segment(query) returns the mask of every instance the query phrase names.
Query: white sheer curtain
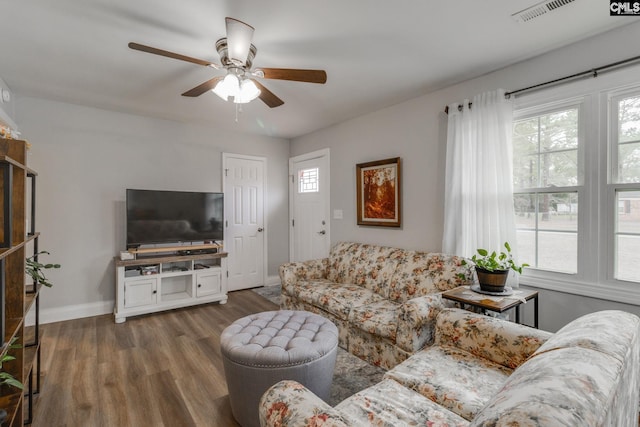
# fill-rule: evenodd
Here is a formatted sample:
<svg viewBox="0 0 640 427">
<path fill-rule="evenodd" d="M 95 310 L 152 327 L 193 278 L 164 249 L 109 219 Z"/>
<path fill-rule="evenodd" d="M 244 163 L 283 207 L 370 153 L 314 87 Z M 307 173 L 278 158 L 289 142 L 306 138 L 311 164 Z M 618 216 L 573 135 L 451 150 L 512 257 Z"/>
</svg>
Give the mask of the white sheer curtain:
<svg viewBox="0 0 640 427">
<path fill-rule="evenodd" d="M 513 251 L 517 248 L 513 200 L 512 167 L 512 105 L 504 96 L 504 89 L 478 95 L 473 98 L 471 108 L 468 100 L 464 100 L 459 111 L 459 104 L 448 105 L 448 123 L 446 169 L 445 218 L 443 241 L 443 252 L 471 257 L 479 247 L 491 250 L 504 250 L 503 244 L 508 241 Z"/>
</svg>

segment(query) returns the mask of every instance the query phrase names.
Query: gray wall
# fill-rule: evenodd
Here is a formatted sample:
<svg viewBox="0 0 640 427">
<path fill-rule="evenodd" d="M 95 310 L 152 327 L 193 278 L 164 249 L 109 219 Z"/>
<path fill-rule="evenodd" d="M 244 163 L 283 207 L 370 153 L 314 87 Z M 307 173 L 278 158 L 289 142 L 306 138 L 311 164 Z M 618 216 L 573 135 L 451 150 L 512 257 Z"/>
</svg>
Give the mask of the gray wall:
<svg viewBox="0 0 640 427">
<path fill-rule="evenodd" d="M 292 155 L 298 155 L 326 147 L 330 147 L 331 177 L 331 209 L 343 209 L 343 219 L 331 219 L 331 243 L 338 241 L 353 241 L 382 244 L 411 249 L 439 250 L 441 246 L 443 214 L 443 206 L 445 145 L 438 143 L 437 129 L 446 128 L 446 116 L 438 110 L 444 109 L 444 104 L 440 105 L 433 112 L 425 111 L 424 98 L 420 98 L 319 131 L 292 141 Z M 402 229 L 356 226 L 355 164 L 398 156 L 402 158 Z"/>
<path fill-rule="evenodd" d="M 527 288 L 539 291 L 539 328 L 544 330 L 555 332 L 564 325 L 581 316 L 590 313 L 603 310 L 620 310 L 630 312 L 640 316 L 640 307 L 634 305 L 565 293 L 542 289 L 538 289 L 526 286 Z M 522 307 L 523 319 L 526 324 L 530 325 L 534 325 L 534 305 L 532 300 Z"/>
<path fill-rule="evenodd" d="M 268 274 L 277 276 L 277 268 L 288 257 L 287 220 L 287 173 L 289 150 L 289 140 L 236 133 L 222 132 L 217 129 L 131 115 L 34 98 L 19 98 L 16 103 L 16 121 L 23 135 L 32 145 L 28 155 L 28 165 L 38 172 L 36 229 L 41 232 L 40 247 L 52 253 L 42 259 L 61 263 L 64 268 L 48 273 L 55 287 L 43 291 L 42 305 L 43 321 L 50 321 L 112 312 L 115 295 L 115 279 L 113 257 L 125 248 L 125 188 L 203 191 L 222 191 L 222 151 L 267 157 L 267 226 L 270 231 L 268 243 Z"/>
<path fill-rule="evenodd" d="M 631 57 L 640 55 L 640 46 L 630 41 L 640 39 L 640 23 L 636 22 L 593 38 L 472 80 L 467 81 L 367 115 L 292 140 L 291 155 L 298 155 L 327 147 L 331 148 L 331 209 L 343 209 L 345 219 L 332 221 L 331 243 L 343 240 L 351 240 L 433 251 L 441 250 L 443 221 L 446 132 L 446 116 L 443 111 L 447 104 L 464 100 L 484 91 L 502 88 L 513 90 Z M 357 226 L 355 208 L 355 163 L 400 156 L 403 162 L 403 226 L 401 230 L 394 230 Z M 565 293 L 543 290 L 540 300 L 541 328 L 556 330 L 570 320 L 588 312 L 612 308 L 621 308 L 640 315 L 640 307 L 591 298 L 581 297 Z"/>
</svg>

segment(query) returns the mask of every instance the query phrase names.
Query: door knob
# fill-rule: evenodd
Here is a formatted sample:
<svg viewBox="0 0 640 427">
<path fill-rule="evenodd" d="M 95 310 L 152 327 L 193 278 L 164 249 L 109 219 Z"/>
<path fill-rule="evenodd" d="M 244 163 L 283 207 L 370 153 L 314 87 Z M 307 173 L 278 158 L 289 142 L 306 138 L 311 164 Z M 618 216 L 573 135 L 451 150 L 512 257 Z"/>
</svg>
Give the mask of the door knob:
<svg viewBox="0 0 640 427">
<path fill-rule="evenodd" d="M 322 230 L 318 232 L 318 234 L 323 235 L 327 234 L 326 233 L 326 231 L 324 230 Z"/>
<path fill-rule="evenodd" d="M 261 227 L 260 228 L 259 227 L 257 231 L 259 232 L 262 232 L 263 230 L 263 228 Z"/>
</svg>

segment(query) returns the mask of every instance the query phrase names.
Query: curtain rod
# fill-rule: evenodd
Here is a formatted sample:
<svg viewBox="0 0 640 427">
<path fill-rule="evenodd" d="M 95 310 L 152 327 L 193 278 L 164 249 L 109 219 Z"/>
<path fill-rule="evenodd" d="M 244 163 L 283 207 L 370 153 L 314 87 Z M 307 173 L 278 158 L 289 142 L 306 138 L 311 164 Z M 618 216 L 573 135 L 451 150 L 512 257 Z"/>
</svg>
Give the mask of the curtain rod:
<svg viewBox="0 0 640 427">
<path fill-rule="evenodd" d="M 610 69 L 629 65 L 633 62 L 640 61 L 640 56 L 636 56 L 631 58 L 630 58 L 605 65 L 581 72 L 571 75 L 541 83 L 531 86 L 505 93 L 505 97 L 516 96 L 516 95 L 554 85 L 568 80 L 572 80 L 583 77 L 591 77 L 596 78 L 602 72 Z M 444 110 L 447 115 L 449 108 L 447 105 Z M 459 111 L 462 111 L 462 106 L 458 106 Z M 470 102 L 469 107 L 473 104 Z"/>
</svg>

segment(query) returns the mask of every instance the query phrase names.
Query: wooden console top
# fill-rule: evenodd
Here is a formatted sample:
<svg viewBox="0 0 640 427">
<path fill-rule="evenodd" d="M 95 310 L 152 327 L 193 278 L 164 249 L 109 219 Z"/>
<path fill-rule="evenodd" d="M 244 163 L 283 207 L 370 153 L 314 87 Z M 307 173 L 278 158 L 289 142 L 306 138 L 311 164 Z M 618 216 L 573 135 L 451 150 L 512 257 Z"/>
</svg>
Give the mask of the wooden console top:
<svg viewBox="0 0 640 427">
<path fill-rule="evenodd" d="M 140 257 L 138 259 L 130 260 L 121 260 L 120 257 L 114 257 L 116 267 L 121 266 L 131 266 L 161 263 L 166 263 L 180 261 L 225 258 L 229 255 L 225 252 L 219 252 L 217 253 L 181 255 L 154 256 Z"/>
</svg>

